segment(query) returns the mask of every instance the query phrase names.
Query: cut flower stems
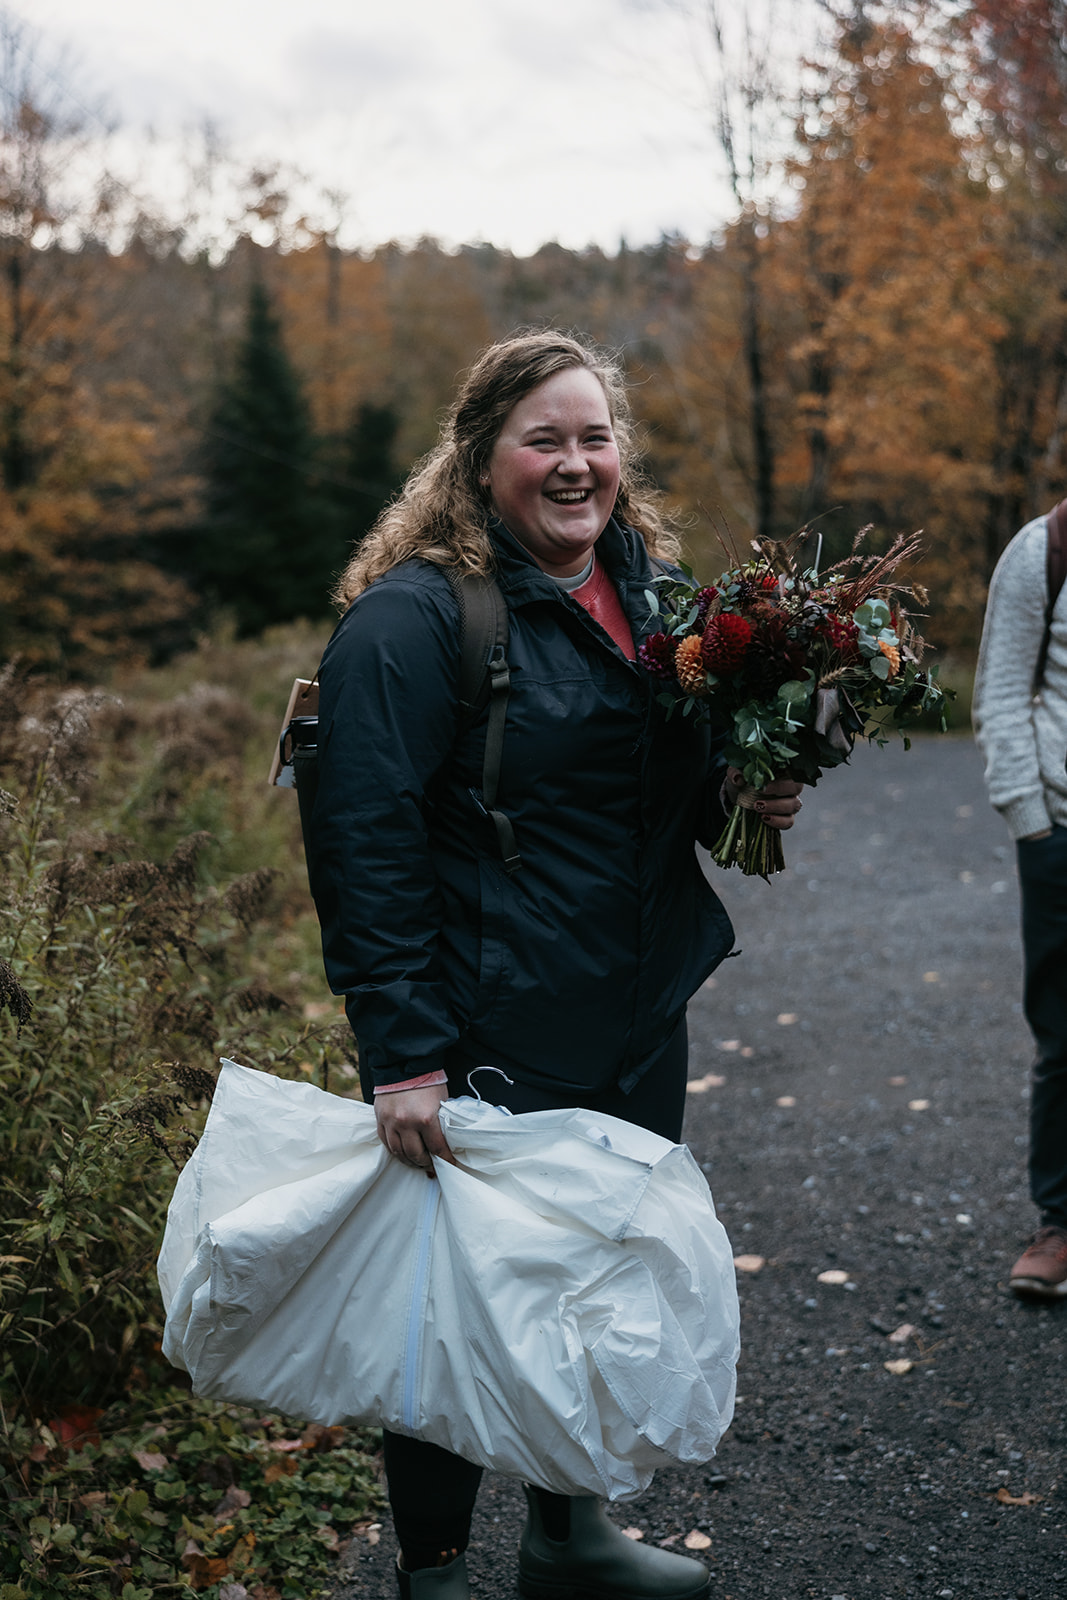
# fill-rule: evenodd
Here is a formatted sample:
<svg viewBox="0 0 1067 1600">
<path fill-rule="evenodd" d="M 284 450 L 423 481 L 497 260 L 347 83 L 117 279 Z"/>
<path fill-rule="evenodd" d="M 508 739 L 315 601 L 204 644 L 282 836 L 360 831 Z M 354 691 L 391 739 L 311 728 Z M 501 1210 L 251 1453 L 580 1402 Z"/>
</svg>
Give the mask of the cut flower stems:
<svg viewBox="0 0 1067 1600">
<path fill-rule="evenodd" d="M 806 527 L 786 541 L 753 541 L 754 556 L 727 569 L 710 585 L 701 585 L 683 565 L 683 578 L 662 575 L 646 593 L 653 616 L 663 625 L 639 646 L 639 663 L 663 686 L 657 697 L 669 715 L 697 716 L 725 736 L 725 759 L 742 774 L 744 786 L 712 854 L 717 864 L 766 878 L 785 867 L 780 830 L 770 827 L 753 808 L 756 792 L 780 778 L 813 786 L 825 771 L 848 760 L 858 736 L 885 745 L 890 734 L 904 729 L 933 711 L 945 730 L 945 693 L 937 682 L 937 668 L 921 670 L 923 642 L 912 626 L 905 601 L 927 604 L 924 589 L 897 576 L 900 568 L 921 554 L 920 536 L 898 536 L 883 555 L 861 555 L 862 529 L 850 556 L 819 573 L 820 542 Z M 803 559 L 814 544 L 814 560 Z"/>
</svg>

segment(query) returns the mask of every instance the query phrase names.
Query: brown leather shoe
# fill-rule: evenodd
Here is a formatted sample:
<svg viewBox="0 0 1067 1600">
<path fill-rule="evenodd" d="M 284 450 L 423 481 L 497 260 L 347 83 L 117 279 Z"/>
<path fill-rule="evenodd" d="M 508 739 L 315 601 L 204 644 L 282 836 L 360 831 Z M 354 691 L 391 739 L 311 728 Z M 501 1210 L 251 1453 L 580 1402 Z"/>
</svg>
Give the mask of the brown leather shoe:
<svg viewBox="0 0 1067 1600">
<path fill-rule="evenodd" d="M 1029 1298 L 1055 1298 L 1067 1295 L 1067 1228 L 1048 1224 L 1036 1232 L 1026 1250 L 1012 1268 L 1009 1281 L 1010 1288 L 1018 1295 Z"/>
</svg>

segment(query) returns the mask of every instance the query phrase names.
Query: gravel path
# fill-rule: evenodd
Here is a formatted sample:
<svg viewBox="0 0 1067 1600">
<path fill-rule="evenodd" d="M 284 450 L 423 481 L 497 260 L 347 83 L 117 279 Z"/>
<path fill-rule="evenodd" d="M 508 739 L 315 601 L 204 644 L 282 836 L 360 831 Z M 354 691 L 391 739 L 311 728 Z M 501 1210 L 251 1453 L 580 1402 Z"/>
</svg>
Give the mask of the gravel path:
<svg viewBox="0 0 1067 1600">
<path fill-rule="evenodd" d="M 709 1538 L 714 1600 L 950 1600 L 1057 1600 L 1067 1594 L 1064 1380 L 1067 1306 L 1031 1308 L 1006 1293 L 1006 1273 L 1033 1223 L 1024 1174 L 1030 1041 L 1019 1007 L 1021 976 L 1014 857 L 1004 827 L 986 805 L 978 756 L 965 736 L 866 750 L 810 793 L 786 848 L 789 870 L 769 884 L 719 872 L 716 885 L 733 916 L 742 958 L 727 963 L 690 1006 L 692 1088 L 685 1136 L 708 1176 L 736 1255 L 763 1259 L 758 1271 L 739 1272 L 743 1344 L 737 1417 L 708 1467 L 661 1473 L 643 1498 L 613 1512 L 618 1521 L 676 1549 L 693 1529 Z M 522 1496 L 506 1479 L 486 1477 L 469 1558 L 475 1600 L 512 1600 Z M 387 1526 L 376 1545 L 356 1537 L 335 1600 L 394 1600 L 394 1544 Z M 911 1361 L 908 1372 L 887 1371 L 889 1360 Z"/>
</svg>

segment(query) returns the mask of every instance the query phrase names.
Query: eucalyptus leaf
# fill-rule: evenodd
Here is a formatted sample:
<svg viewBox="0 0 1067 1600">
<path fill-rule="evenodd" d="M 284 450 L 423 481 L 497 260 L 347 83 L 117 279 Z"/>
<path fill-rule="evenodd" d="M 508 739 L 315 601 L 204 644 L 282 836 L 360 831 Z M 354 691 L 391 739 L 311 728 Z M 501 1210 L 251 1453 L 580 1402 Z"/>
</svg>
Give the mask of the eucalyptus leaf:
<svg viewBox="0 0 1067 1600">
<path fill-rule="evenodd" d="M 861 630 L 875 634 L 890 624 L 891 618 L 890 609 L 886 602 L 880 599 L 874 598 L 863 603 L 853 615 L 853 620 Z"/>
</svg>

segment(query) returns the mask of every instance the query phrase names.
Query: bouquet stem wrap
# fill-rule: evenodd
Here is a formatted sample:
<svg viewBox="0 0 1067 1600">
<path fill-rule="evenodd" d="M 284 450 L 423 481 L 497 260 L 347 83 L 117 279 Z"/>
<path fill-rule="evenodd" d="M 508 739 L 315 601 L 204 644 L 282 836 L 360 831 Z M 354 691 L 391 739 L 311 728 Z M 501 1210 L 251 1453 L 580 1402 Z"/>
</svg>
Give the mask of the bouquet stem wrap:
<svg viewBox="0 0 1067 1600">
<path fill-rule="evenodd" d="M 784 853 L 780 830 L 769 826 L 756 809 L 758 789 L 750 785 L 740 789 L 727 824 L 712 850 L 712 859 L 721 867 L 740 866 L 746 875 L 758 875 L 767 880 L 771 874 L 785 870 Z"/>
</svg>

